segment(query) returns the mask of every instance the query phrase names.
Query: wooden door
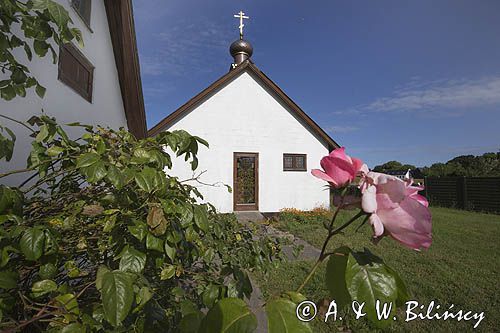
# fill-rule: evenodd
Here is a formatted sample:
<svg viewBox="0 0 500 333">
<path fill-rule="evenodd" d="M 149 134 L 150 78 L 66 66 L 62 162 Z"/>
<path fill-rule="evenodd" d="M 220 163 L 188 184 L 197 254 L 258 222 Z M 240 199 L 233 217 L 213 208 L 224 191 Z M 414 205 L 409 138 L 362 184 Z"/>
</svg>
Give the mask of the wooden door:
<svg viewBox="0 0 500 333">
<path fill-rule="evenodd" d="M 258 211 L 258 153 L 234 153 L 233 172 L 233 207 L 234 211 Z"/>
</svg>

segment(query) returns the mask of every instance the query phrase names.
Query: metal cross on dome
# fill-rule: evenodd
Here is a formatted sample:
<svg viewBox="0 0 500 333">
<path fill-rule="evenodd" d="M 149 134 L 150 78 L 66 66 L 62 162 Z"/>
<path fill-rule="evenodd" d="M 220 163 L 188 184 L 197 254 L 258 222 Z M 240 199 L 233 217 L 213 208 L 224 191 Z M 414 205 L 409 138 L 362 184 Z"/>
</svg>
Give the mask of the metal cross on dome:
<svg viewBox="0 0 500 333">
<path fill-rule="evenodd" d="M 239 18 L 240 20 L 239 31 L 240 29 L 240 39 L 243 39 L 243 28 L 244 26 L 243 19 L 249 19 L 249 17 L 244 15 L 246 14 L 245 13 L 241 11 L 239 13 L 234 15 L 235 18 Z"/>
</svg>

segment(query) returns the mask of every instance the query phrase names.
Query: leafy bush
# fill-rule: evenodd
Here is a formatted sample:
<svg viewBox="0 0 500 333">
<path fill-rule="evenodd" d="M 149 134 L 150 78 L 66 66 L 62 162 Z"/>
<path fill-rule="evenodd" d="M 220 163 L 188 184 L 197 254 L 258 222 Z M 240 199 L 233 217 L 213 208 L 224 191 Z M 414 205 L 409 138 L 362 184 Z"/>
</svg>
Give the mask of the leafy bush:
<svg viewBox="0 0 500 333">
<path fill-rule="evenodd" d="M 171 158 L 163 148 L 168 147 L 179 156 L 183 156 L 196 170 L 198 145 L 207 142 L 184 131 L 164 132 L 153 138 L 138 140 L 125 130 L 116 131 L 77 124 L 70 124 L 82 128 L 83 135 L 77 140 L 70 139 L 62 127 L 46 115 L 31 118 L 26 126 L 32 128 L 34 140 L 26 169 L 2 173 L 0 177 L 15 173 L 34 172 L 19 188 L 0 185 L 0 329 L 10 331 L 20 330 L 61 332 L 78 331 L 171 331 L 196 329 L 203 319 L 219 326 L 221 319 L 210 312 L 206 318 L 200 310 L 212 307 L 225 297 L 232 308 L 236 303 L 246 310 L 245 303 L 236 299 L 251 295 L 252 289 L 247 271 L 255 269 L 266 270 L 280 254 L 280 244 L 266 236 L 254 241 L 252 232 L 238 224 L 233 215 L 218 216 L 211 205 L 197 203 L 201 196 L 196 188 L 164 172 L 172 166 Z M 2 146 L 2 156 L 12 156 L 13 139 L 1 134 L 3 142 L 10 140 L 11 144 Z"/>
</svg>

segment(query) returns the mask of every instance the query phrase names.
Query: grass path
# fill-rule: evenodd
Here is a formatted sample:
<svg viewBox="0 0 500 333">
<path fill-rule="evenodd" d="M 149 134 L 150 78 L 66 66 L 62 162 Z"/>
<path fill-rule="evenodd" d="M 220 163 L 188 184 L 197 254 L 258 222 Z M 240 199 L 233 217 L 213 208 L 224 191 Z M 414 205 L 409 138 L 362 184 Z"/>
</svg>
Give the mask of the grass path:
<svg viewBox="0 0 500 333">
<path fill-rule="evenodd" d="M 371 231 L 368 225 L 362 228 L 359 233 L 354 233 L 354 228 L 347 229 L 345 234 L 332 238 L 331 250 L 344 244 L 356 249 L 366 247 L 383 258 L 389 265 L 396 269 L 407 284 L 413 299 L 424 305 L 434 300 L 445 309 L 453 303 L 455 309 L 471 310 L 475 312 L 485 311 L 485 318 L 475 331 L 484 332 L 500 332 L 500 216 L 440 208 L 432 208 L 433 218 L 433 244 L 429 250 L 420 252 L 409 250 L 390 238 L 385 238 L 376 246 L 370 242 Z M 294 290 L 308 273 L 314 261 L 298 261 L 284 264 L 266 276 L 258 276 L 258 282 L 266 299 L 283 291 Z M 398 320 L 387 331 L 424 332 L 461 332 L 472 331 L 473 322 L 415 320 L 408 323 Z M 280 229 L 291 233 L 320 248 L 326 233 L 319 222 L 309 223 L 290 220 L 278 222 L 275 226 Z M 329 296 L 324 283 L 325 265 L 323 265 L 304 289 L 304 294 L 313 300 L 318 301 Z M 339 329 L 348 328 L 354 331 L 372 331 L 365 321 L 348 319 L 341 322 L 326 324 L 319 322 L 314 323 L 315 331 L 324 332 L 338 331 Z M 352 215 L 345 211 L 340 217 L 339 225 Z M 405 318 L 402 312 L 398 317 Z"/>
</svg>

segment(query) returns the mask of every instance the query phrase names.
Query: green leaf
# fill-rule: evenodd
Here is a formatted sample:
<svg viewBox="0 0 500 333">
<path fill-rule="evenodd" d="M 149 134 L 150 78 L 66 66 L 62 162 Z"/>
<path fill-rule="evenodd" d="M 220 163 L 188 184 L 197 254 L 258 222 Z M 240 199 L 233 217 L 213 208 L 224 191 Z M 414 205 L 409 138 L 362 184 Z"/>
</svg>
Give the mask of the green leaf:
<svg viewBox="0 0 500 333">
<path fill-rule="evenodd" d="M 40 40 L 34 40 L 33 44 L 33 48 L 36 54 L 40 57 L 44 57 L 47 53 L 49 48 L 49 44 L 47 42 Z"/>
<path fill-rule="evenodd" d="M 150 233 L 148 233 L 146 237 L 146 248 L 150 250 L 155 250 L 161 252 L 163 252 L 164 251 L 163 246 L 163 240 L 154 236 Z"/>
<path fill-rule="evenodd" d="M 105 217 L 104 220 L 104 224 L 103 231 L 105 232 L 109 232 L 113 229 L 116 224 L 117 216 L 115 213 L 114 215 L 110 215 Z"/>
<path fill-rule="evenodd" d="M 292 291 L 288 291 L 283 294 L 288 297 L 289 297 L 292 302 L 296 304 L 298 304 L 307 299 L 303 294 Z"/>
<path fill-rule="evenodd" d="M 307 322 L 303 322 L 298 319 L 296 313 L 296 304 L 289 300 L 283 299 L 277 299 L 271 301 L 266 304 L 265 308 L 268 319 L 268 333 L 288 332 L 290 333 L 299 332 L 312 332 L 311 328 Z"/>
<path fill-rule="evenodd" d="M 138 186 L 143 190 L 148 193 L 150 193 L 155 190 L 159 190 L 163 182 L 161 178 L 165 176 L 159 173 L 162 171 L 158 171 L 152 168 L 148 167 L 144 167 L 144 169 L 140 172 L 135 175 L 135 180 Z"/>
<path fill-rule="evenodd" d="M 96 276 L 96 281 L 95 279 L 96 287 L 99 290 L 103 289 L 102 288 L 103 278 L 104 274 L 110 271 L 106 266 L 102 265 L 100 265 L 97 271 Z"/>
<path fill-rule="evenodd" d="M 243 300 L 236 298 L 226 298 L 221 300 L 213 307 L 209 311 L 201 323 L 200 328 L 200 332 L 209 333 L 217 333 L 221 332 L 228 333 L 247 333 L 254 332 L 257 327 L 257 321 L 256 316 L 252 313 L 247 305 Z"/>
<path fill-rule="evenodd" d="M 122 189 L 126 182 L 125 176 L 120 169 L 113 165 L 109 165 L 107 174 L 107 178 L 118 190 Z"/>
<path fill-rule="evenodd" d="M 32 9 L 35 10 L 36 10 L 43 12 L 46 8 L 47 10 L 48 4 L 50 0 L 33 0 L 33 5 Z"/>
<path fill-rule="evenodd" d="M 136 304 L 139 304 L 139 307 L 134 308 L 134 312 L 136 312 L 142 308 L 153 296 L 153 294 L 152 290 L 148 287 L 145 287 L 145 286 L 140 288 L 136 295 Z"/>
<path fill-rule="evenodd" d="M 4 246 L 1 251 L 0 263 L 0 267 L 5 267 L 10 260 L 10 257 L 9 252 L 19 252 L 17 249 L 12 246 L 8 245 L 9 246 Z M 1 220 L 1 216 L 0 218 Z"/>
<path fill-rule="evenodd" d="M 0 125 L 0 160 L 5 157 L 5 158 L 7 162 L 11 160 L 13 154 L 16 137 L 12 131 L 8 128 L 7 127 L 3 127 Z M 1 133 L 2 129 L 3 130 L 10 136 L 10 139 L 5 136 Z"/>
<path fill-rule="evenodd" d="M 26 88 L 30 88 L 36 85 L 37 84 L 37 80 L 33 77 L 29 77 L 26 82 L 25 86 Z"/>
<path fill-rule="evenodd" d="M 0 89 L 0 97 L 8 101 L 13 99 L 16 95 L 16 92 L 13 86 L 11 85 L 9 85 L 5 87 Z"/>
<path fill-rule="evenodd" d="M 59 155 L 60 154 L 64 152 L 64 148 L 57 146 L 52 146 L 48 148 L 46 152 L 48 156 L 54 157 Z"/>
<path fill-rule="evenodd" d="M 98 154 L 91 152 L 82 155 L 77 158 L 77 166 L 78 168 L 82 168 L 90 166 L 100 161 L 100 157 Z"/>
<path fill-rule="evenodd" d="M 40 266 L 38 275 L 43 279 L 48 279 L 52 278 L 56 275 L 57 271 L 57 268 L 55 264 L 49 262 L 45 264 Z"/>
<path fill-rule="evenodd" d="M 14 87 L 14 88 L 16 92 L 17 95 L 21 97 L 25 97 L 26 95 L 26 91 L 24 86 L 22 85 L 17 85 L 15 86 Z"/>
<path fill-rule="evenodd" d="M 96 183 L 102 179 L 107 175 L 107 170 L 105 164 L 101 161 L 97 161 L 97 162 L 89 166 L 81 168 L 80 170 L 82 174 L 86 177 L 86 180 L 90 183 Z"/>
<path fill-rule="evenodd" d="M 44 98 L 46 90 L 46 88 L 37 83 L 35 90 L 37 94 L 40 98 Z"/>
<path fill-rule="evenodd" d="M 141 273 L 145 266 L 146 260 L 146 254 L 142 253 L 131 246 L 127 246 L 122 253 L 120 261 L 119 268 L 122 271 L 127 271 L 135 273 Z"/>
<path fill-rule="evenodd" d="M 396 284 L 398 293 L 398 297 L 396 300 L 396 306 L 400 307 L 401 306 L 405 305 L 405 304 L 409 299 L 410 301 L 410 296 L 405 283 L 394 269 L 387 265 L 386 266 L 387 270 L 392 274 L 396 281 Z"/>
<path fill-rule="evenodd" d="M 207 212 L 204 206 L 198 205 L 196 205 L 192 208 L 194 208 L 194 219 L 195 223 L 202 231 L 207 232 L 209 226 Z"/>
<path fill-rule="evenodd" d="M 55 298 L 61 306 L 63 306 L 66 311 L 77 315 L 80 313 L 77 299 L 76 299 L 75 295 L 71 294 L 72 293 L 68 293 L 59 296 Z"/>
<path fill-rule="evenodd" d="M 82 48 L 83 50 L 84 46 L 84 43 L 81 31 L 79 29 L 75 28 L 71 28 L 70 30 L 72 34 L 78 43 L 81 49 Z"/>
<path fill-rule="evenodd" d="M 63 6 L 54 1 L 48 0 L 47 1 L 47 8 L 52 18 L 60 28 L 63 27 L 67 26 L 67 25 L 70 20 L 68 13 Z"/>
<path fill-rule="evenodd" d="M 5 289 L 11 289 L 16 288 L 18 279 L 18 273 L 13 271 L 0 271 L 0 288 Z"/>
<path fill-rule="evenodd" d="M 45 234 L 42 229 L 36 228 L 30 228 L 25 231 L 22 236 L 20 242 L 20 247 L 23 254 L 25 255 L 26 259 L 34 261 L 38 259 L 42 256 L 44 247 L 45 238 Z"/>
<path fill-rule="evenodd" d="M 346 267 L 350 251 L 350 248 L 343 246 L 334 250 L 328 261 L 325 278 L 326 286 L 330 292 L 330 296 L 335 300 L 340 309 L 352 302 L 350 296 L 345 279 Z"/>
<path fill-rule="evenodd" d="M 365 302 L 364 310 L 366 311 L 366 317 L 376 326 L 381 328 L 385 327 L 392 322 L 392 313 L 388 320 L 379 320 L 377 316 L 376 307 L 376 301 L 378 300 L 382 303 L 395 302 L 398 297 L 397 285 L 396 280 L 391 272 L 380 258 L 376 257 L 365 248 L 365 252 L 351 252 L 348 258 L 345 276 L 346 284 L 352 299 L 360 302 Z M 392 307 L 392 312 L 395 312 L 395 303 Z"/>
<path fill-rule="evenodd" d="M 0 214 L 11 214 L 15 215 L 22 216 L 23 210 L 23 206 L 24 198 L 22 192 L 15 188 L 11 188 L 0 184 Z"/>
<path fill-rule="evenodd" d="M 172 261 L 172 263 L 174 259 L 176 254 L 176 249 L 170 246 L 169 245 L 167 242 L 165 242 L 164 247 L 165 248 L 165 252 L 167 255 Z"/>
<path fill-rule="evenodd" d="M 37 142 L 41 142 L 45 140 L 49 135 L 49 131 L 47 125 L 45 124 L 41 126 L 40 125 L 40 129 L 35 139 Z"/>
<path fill-rule="evenodd" d="M 52 280 L 43 280 L 34 283 L 31 290 L 32 290 L 33 297 L 37 298 L 44 295 L 57 290 L 57 283 Z"/>
<path fill-rule="evenodd" d="M 23 46 L 24 49 L 27 57 L 30 62 L 32 59 L 32 52 L 30 47 L 28 43 L 25 42 Z"/>
<path fill-rule="evenodd" d="M 200 311 L 195 311 L 190 313 L 189 313 L 184 316 L 179 323 L 178 329 L 180 333 L 197 333 L 199 330 L 203 317 L 203 313 Z"/>
<path fill-rule="evenodd" d="M 135 225 L 132 225 L 128 226 L 128 229 L 131 234 L 140 241 L 142 242 L 146 236 L 147 234 L 147 227 L 144 223 L 137 221 L 136 220 Z"/>
<path fill-rule="evenodd" d="M 64 327 L 60 332 L 61 333 L 82 333 L 86 332 L 86 330 L 84 326 L 82 324 L 78 323 L 70 323 L 70 324 Z"/>
<path fill-rule="evenodd" d="M 27 79 L 27 76 L 24 71 L 18 68 L 17 68 L 12 72 L 11 77 L 12 81 L 16 84 L 20 84 L 24 83 Z"/>
<path fill-rule="evenodd" d="M 204 304 L 208 307 L 212 307 L 219 297 L 220 292 L 220 288 L 215 285 L 211 284 L 207 286 L 202 294 L 202 299 Z"/>
<path fill-rule="evenodd" d="M 127 273 L 119 271 L 105 272 L 102 278 L 102 284 L 101 295 L 105 318 L 109 323 L 115 327 L 119 326 L 122 321 L 126 318 L 131 309 L 134 296 L 132 281 L 131 276 Z"/>
<path fill-rule="evenodd" d="M 171 278 L 175 275 L 175 270 L 176 270 L 175 266 L 171 265 L 167 265 L 167 266 L 163 268 L 160 274 L 160 279 L 163 280 L 167 280 Z"/>
<path fill-rule="evenodd" d="M 186 227 L 192 224 L 194 215 L 193 212 L 192 206 L 189 204 L 181 202 L 182 203 L 177 204 L 177 209 L 180 214 L 180 220 L 182 227 Z"/>
</svg>

